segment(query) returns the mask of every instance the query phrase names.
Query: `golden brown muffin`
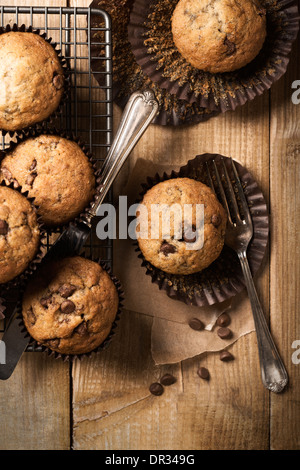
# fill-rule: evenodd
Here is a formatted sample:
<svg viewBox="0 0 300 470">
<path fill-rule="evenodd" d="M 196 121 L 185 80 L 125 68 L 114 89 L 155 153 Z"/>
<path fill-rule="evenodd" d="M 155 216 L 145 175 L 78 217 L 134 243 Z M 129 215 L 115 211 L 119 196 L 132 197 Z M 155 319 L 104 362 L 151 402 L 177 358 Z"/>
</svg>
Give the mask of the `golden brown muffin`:
<svg viewBox="0 0 300 470">
<path fill-rule="evenodd" d="M 34 258 L 38 250 L 40 242 L 40 231 L 35 210 L 27 198 L 15 190 L 4 186 L 0 186 L 0 284 L 6 283 L 22 273 Z"/>
<path fill-rule="evenodd" d="M 19 143 L 11 152 L 6 155 L 1 164 L 0 177 L 8 183 L 15 181 L 34 198 L 45 225 L 50 226 L 58 226 L 68 222 L 80 214 L 92 199 L 95 191 L 95 175 L 91 164 L 88 158 L 76 142 L 58 136 L 42 134 L 36 137 L 29 138 Z"/>
<path fill-rule="evenodd" d="M 224 209 L 210 188 L 202 183 L 189 178 L 174 178 L 159 183 L 151 188 L 144 196 L 140 206 L 146 206 L 146 212 L 139 206 L 138 210 L 139 214 L 137 229 L 138 244 L 145 258 L 156 267 L 168 273 L 182 275 L 186 275 L 201 271 L 210 265 L 219 255 L 223 247 L 227 217 Z M 152 207 L 156 204 L 174 208 L 178 205 L 181 222 L 171 211 L 170 224 L 171 230 L 167 236 L 161 220 L 158 224 L 157 216 L 153 217 Z M 197 204 L 204 205 L 204 227 L 196 221 L 196 209 Z M 195 233 L 197 233 L 198 241 L 201 242 L 201 229 L 204 235 L 203 246 L 199 244 L 199 249 L 191 249 L 190 243 L 196 242 Z M 193 212 L 192 219 L 188 220 L 187 213 L 184 212 L 184 205 L 191 205 Z M 163 208 L 163 219 L 167 221 L 167 213 Z M 158 237 L 151 236 L 157 231 Z"/>
<path fill-rule="evenodd" d="M 20 130 L 47 119 L 57 108 L 61 100 L 64 90 L 64 76 L 60 61 L 54 49 L 48 42 L 38 35 L 30 32 L 17 32 L 11 31 L 0 35 L 0 129 L 8 131 Z"/>
<path fill-rule="evenodd" d="M 110 332 L 118 310 L 119 299 L 117 290 L 114 283 L 107 272 L 97 263 L 78 256 L 74 256 L 46 263 L 29 283 L 23 296 L 22 312 L 25 325 L 30 335 L 38 342 L 61 354 L 81 354 L 90 352 L 102 344 Z"/>
<path fill-rule="evenodd" d="M 234 71 L 250 63 L 260 52 L 266 37 L 266 12 L 260 5 L 259 0 L 218 0 L 214 1 L 206 0 L 179 0 L 172 17 L 172 31 L 174 43 L 183 57 L 196 68 L 213 73 L 218 73 Z"/>
</svg>

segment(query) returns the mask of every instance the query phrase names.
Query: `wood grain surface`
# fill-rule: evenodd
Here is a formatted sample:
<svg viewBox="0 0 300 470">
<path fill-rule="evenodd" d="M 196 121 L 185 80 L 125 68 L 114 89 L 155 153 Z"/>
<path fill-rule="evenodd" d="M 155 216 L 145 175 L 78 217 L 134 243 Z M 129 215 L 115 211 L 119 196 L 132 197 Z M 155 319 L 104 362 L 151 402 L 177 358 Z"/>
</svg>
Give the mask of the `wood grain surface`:
<svg viewBox="0 0 300 470">
<path fill-rule="evenodd" d="M 300 449 L 300 365 L 292 363 L 292 341 L 300 340 L 299 317 L 299 206 L 300 106 L 292 103 L 292 82 L 300 79 L 299 47 L 295 43 L 287 73 L 266 93 L 233 112 L 229 112 L 197 125 L 175 128 L 151 126 L 132 153 L 116 182 L 114 193 L 118 195 L 136 161 L 140 158 L 162 163 L 171 156 L 175 166 L 184 158 L 189 159 L 206 152 L 223 154 L 235 158 L 248 168 L 259 183 L 269 205 L 271 216 L 271 232 L 268 253 L 255 280 L 259 295 L 273 335 L 288 370 L 290 382 L 286 391 L 279 395 L 270 394 L 261 384 L 256 337 L 254 332 L 240 338 L 230 349 L 236 360 L 224 366 L 217 354 L 208 354 L 173 365 L 155 366 L 151 356 L 150 345 L 152 317 L 136 312 L 125 311 L 112 347 L 103 353 L 69 364 L 55 360 L 41 353 L 25 353 L 11 378 L 0 384 L 0 422 L 1 432 L 0 449 L 70 449 L 81 450 L 100 449 L 113 450 L 242 449 Z M 178 380 L 160 397 L 152 396 L 148 389 L 150 383 L 159 379 L 166 371 L 174 374 Z M 56 0 L 31 0 L 30 5 L 66 6 L 67 2 Z M 199 364 L 213 372 L 210 382 L 201 381 L 197 375 Z M 90 0 L 71 0 L 67 6 L 89 6 Z M 28 2 L 2 0 L 1 5 L 28 5 Z M 121 110 L 114 106 L 115 129 L 120 119 Z"/>
</svg>

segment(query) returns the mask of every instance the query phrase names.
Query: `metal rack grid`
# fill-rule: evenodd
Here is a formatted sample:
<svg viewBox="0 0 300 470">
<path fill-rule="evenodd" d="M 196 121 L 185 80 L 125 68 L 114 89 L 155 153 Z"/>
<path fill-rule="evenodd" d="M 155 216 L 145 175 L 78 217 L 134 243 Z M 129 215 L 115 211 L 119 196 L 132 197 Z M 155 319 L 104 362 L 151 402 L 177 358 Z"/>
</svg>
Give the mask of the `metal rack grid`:
<svg viewBox="0 0 300 470">
<path fill-rule="evenodd" d="M 86 143 L 100 168 L 110 147 L 112 139 L 113 114 L 112 95 L 112 50 L 111 23 L 109 15 L 103 10 L 86 8 L 54 7 L 34 7 L 0 6 L 0 26 L 4 27 L 8 24 L 25 25 L 46 34 L 47 38 L 52 38 L 52 41 L 57 43 L 57 47 L 67 62 L 70 85 L 69 99 L 64 103 L 60 116 L 54 121 L 53 125 L 61 130 L 74 134 Z M 106 240 L 102 242 L 98 240 L 93 230 L 84 248 L 85 254 L 99 257 L 112 267 L 112 240 Z M 101 60 L 103 65 L 101 71 L 92 73 L 90 64 L 96 60 Z M 8 146 L 10 139 L 6 135 L 0 142 L 0 148 L 4 149 Z M 49 249 L 57 236 L 47 234 L 47 249 Z M 99 27 L 94 27 L 91 22 L 92 15 L 94 19 L 99 16 Z M 96 73 L 101 74 L 101 86 L 97 82 L 94 76 Z M 96 42 L 92 41 L 95 35 L 100 34 L 102 39 Z M 112 191 L 107 196 L 107 200 L 112 200 Z M 97 46 L 97 53 L 93 52 L 92 46 Z M 0 332 L 6 327 L 0 323 Z M 6 314 L 10 313 L 8 308 Z"/>
</svg>

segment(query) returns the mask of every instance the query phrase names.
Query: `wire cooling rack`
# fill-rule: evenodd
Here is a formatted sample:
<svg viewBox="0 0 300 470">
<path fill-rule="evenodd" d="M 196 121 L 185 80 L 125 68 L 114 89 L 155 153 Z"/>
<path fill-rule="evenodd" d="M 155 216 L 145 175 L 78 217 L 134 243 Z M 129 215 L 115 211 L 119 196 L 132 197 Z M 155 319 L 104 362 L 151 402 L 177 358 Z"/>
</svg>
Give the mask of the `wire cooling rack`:
<svg viewBox="0 0 300 470">
<path fill-rule="evenodd" d="M 61 114 L 54 123 L 55 127 L 79 137 L 86 143 L 100 168 L 110 147 L 112 139 L 113 114 L 112 95 L 112 58 L 111 23 L 109 15 L 104 10 L 86 8 L 54 7 L 36 7 L 0 6 L 0 26 L 4 27 L 9 24 L 25 25 L 46 34 L 52 41 L 57 43 L 57 47 L 67 62 L 70 85 L 69 99 L 64 103 Z M 93 229 L 83 251 L 88 255 L 93 255 L 102 259 L 108 266 L 112 266 L 112 240 L 99 241 Z M 102 61 L 101 71 L 91 73 L 91 63 L 97 60 Z M 0 143 L 0 148 L 4 149 L 8 146 L 10 138 L 5 135 Z M 50 248 L 57 235 L 55 236 L 47 234 L 47 249 Z M 94 76 L 96 73 L 101 74 L 101 85 L 98 84 Z M 94 27 L 90 20 L 98 17 L 97 25 L 102 27 Z M 93 37 L 99 33 L 101 41 L 93 42 Z M 109 192 L 108 200 L 112 200 L 112 191 Z M 4 331 L 5 325 L 0 324 L 0 331 Z M 93 52 L 93 48 L 97 44 L 97 53 Z M 9 309 L 5 314 L 9 314 Z"/>
</svg>

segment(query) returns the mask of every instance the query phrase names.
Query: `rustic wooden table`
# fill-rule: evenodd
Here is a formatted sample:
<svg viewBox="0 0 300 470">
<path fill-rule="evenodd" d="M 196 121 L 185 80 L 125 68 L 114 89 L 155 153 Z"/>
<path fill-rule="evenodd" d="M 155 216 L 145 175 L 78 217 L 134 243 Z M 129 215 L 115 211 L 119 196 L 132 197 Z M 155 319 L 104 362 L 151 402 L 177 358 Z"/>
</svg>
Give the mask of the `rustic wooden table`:
<svg viewBox="0 0 300 470">
<path fill-rule="evenodd" d="M 270 208 L 271 218 L 271 232 L 268 253 L 256 284 L 271 330 L 288 370 L 290 381 L 286 391 L 278 395 L 269 393 L 261 384 L 255 332 L 241 338 L 230 348 L 237 359 L 224 370 L 216 354 L 207 354 L 200 363 L 214 371 L 214 380 L 200 384 L 195 378 L 199 361 L 198 357 L 170 366 L 154 366 L 150 351 L 151 317 L 134 312 L 125 311 L 113 346 L 104 353 L 70 364 L 55 360 L 42 353 L 25 353 L 11 378 L 0 384 L 0 449 L 131 449 L 190 449 L 300 449 L 300 365 L 292 361 L 293 341 L 300 340 L 299 315 L 300 293 L 299 278 L 299 201 L 298 192 L 300 161 L 300 106 L 292 103 L 292 83 L 300 78 L 300 48 L 295 43 L 287 73 L 267 93 L 233 112 L 228 112 L 205 123 L 182 128 L 170 128 L 151 126 L 130 157 L 152 158 L 157 152 L 161 155 L 174 151 L 191 156 L 206 152 L 230 155 L 243 163 L 259 182 Z M 181 379 L 158 399 L 148 392 L 149 384 L 165 371 L 172 372 Z M 38 0 L 24 1 L 2 0 L 1 5 L 89 6 L 90 0 Z M 121 111 L 115 106 L 114 113 L 115 125 L 119 122 Z"/>
</svg>

